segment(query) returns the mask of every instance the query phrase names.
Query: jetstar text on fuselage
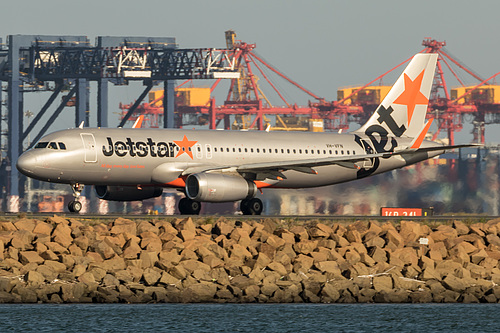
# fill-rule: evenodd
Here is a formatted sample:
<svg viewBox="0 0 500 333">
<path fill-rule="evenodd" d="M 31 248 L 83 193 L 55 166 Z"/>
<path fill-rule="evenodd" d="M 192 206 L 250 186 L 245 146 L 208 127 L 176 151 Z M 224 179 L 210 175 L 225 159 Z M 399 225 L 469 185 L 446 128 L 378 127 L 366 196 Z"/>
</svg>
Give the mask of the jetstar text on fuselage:
<svg viewBox="0 0 500 333">
<path fill-rule="evenodd" d="M 127 138 L 123 141 L 119 141 L 113 142 L 113 138 L 107 137 L 108 146 L 103 145 L 102 150 L 104 156 L 110 156 L 115 155 L 121 157 L 125 157 L 127 154 L 132 157 L 144 157 L 148 156 L 155 157 L 175 157 L 175 150 L 178 145 L 173 142 L 156 142 L 149 138 L 144 141 L 140 141 L 134 142 L 131 138 Z"/>
</svg>

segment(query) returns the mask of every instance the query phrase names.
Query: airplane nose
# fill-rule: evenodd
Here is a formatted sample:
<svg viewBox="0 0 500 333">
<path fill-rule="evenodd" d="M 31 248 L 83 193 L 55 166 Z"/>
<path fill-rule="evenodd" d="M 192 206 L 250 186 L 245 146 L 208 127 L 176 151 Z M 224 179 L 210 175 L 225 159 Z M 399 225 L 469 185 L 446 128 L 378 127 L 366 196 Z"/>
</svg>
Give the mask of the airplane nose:
<svg viewBox="0 0 500 333">
<path fill-rule="evenodd" d="M 33 175 L 35 167 L 37 163 L 36 158 L 33 154 L 28 153 L 24 153 L 19 157 L 17 162 L 16 165 L 17 169 L 23 174 L 27 176 Z"/>
</svg>

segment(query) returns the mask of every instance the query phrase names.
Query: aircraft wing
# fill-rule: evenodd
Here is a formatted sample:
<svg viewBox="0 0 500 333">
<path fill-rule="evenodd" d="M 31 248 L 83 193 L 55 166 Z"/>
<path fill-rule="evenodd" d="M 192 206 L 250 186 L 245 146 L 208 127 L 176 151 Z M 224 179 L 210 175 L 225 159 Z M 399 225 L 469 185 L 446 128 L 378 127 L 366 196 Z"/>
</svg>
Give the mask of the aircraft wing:
<svg viewBox="0 0 500 333">
<path fill-rule="evenodd" d="M 462 144 L 460 145 L 448 145 L 428 147 L 424 147 L 413 149 L 415 148 L 408 148 L 398 151 L 397 150 L 392 154 L 401 154 L 415 152 L 428 152 L 433 151 L 450 150 L 460 148 L 476 147 L 479 148 L 485 146 L 481 144 Z"/>
<path fill-rule="evenodd" d="M 364 161 L 372 158 L 390 156 L 386 154 L 392 154 L 390 153 L 378 153 L 374 154 L 369 154 L 331 157 L 297 160 L 280 161 L 260 163 L 244 164 L 236 168 L 238 172 L 249 172 L 270 169 L 291 170 L 304 171 L 307 169 L 300 169 L 303 168 L 311 168 L 319 166 L 332 165 L 337 164 L 349 168 L 358 169 L 355 163 Z M 312 172 L 305 172 L 308 173 L 315 173 L 313 169 Z"/>
<path fill-rule="evenodd" d="M 366 165 L 371 165 L 371 158 L 387 158 L 393 156 L 407 154 L 412 154 L 420 152 L 443 151 L 457 148 L 474 147 L 480 147 L 483 145 L 477 144 L 462 144 L 464 145 L 440 146 L 417 148 L 408 148 L 393 152 L 388 152 L 371 154 L 340 156 L 321 158 L 302 160 L 274 162 L 246 164 L 237 167 L 237 172 L 242 173 L 249 172 L 267 174 L 268 178 L 275 178 L 280 179 L 277 177 L 286 178 L 280 171 L 291 170 L 311 174 L 317 174 L 315 167 L 329 165 L 337 165 L 348 168 L 354 169 L 358 169 L 362 168 Z M 269 177 L 270 174 L 276 177 Z"/>
<path fill-rule="evenodd" d="M 271 162 L 242 164 L 238 166 L 234 165 L 213 166 L 201 166 L 191 167 L 185 170 L 181 175 L 188 175 L 193 173 L 197 173 L 220 170 L 231 170 L 240 173 L 252 173 L 259 174 L 261 179 L 266 178 L 282 180 L 286 178 L 281 171 L 292 170 L 309 174 L 317 174 L 313 167 L 332 165 L 337 165 L 352 169 L 359 169 L 370 164 L 372 158 L 387 158 L 393 156 L 407 154 L 412 154 L 420 152 L 440 151 L 449 150 L 457 148 L 474 147 L 480 147 L 483 145 L 473 144 L 462 144 L 464 145 L 444 146 L 438 146 L 418 148 L 406 148 L 393 152 L 388 152 L 369 154 L 357 155 L 339 156 L 298 160 L 275 161 Z"/>
<path fill-rule="evenodd" d="M 222 170 L 229 170 L 241 173 L 255 173 L 270 172 L 290 170 L 294 170 L 305 173 L 316 174 L 316 173 L 313 167 L 337 164 L 349 168 L 356 169 L 360 168 L 354 163 L 358 162 L 367 161 L 371 158 L 387 156 L 388 153 L 378 153 L 376 154 L 370 154 L 332 157 L 298 160 L 278 161 L 259 163 L 253 163 L 240 165 L 200 166 L 190 167 L 183 171 L 181 175 L 186 175 L 211 171 Z"/>
</svg>

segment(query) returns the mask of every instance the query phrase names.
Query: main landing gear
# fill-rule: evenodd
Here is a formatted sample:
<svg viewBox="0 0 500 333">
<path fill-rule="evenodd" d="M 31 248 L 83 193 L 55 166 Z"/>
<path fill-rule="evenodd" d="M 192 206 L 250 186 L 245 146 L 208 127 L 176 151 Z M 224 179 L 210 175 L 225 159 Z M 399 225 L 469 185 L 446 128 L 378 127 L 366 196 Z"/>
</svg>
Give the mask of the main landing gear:
<svg viewBox="0 0 500 333">
<path fill-rule="evenodd" d="M 74 200 L 68 203 L 68 210 L 73 213 L 78 213 L 82 210 L 82 205 L 80 201 L 78 201 L 79 198 L 83 190 L 84 186 L 85 185 L 77 183 L 72 185 L 73 195 L 75 198 Z"/>
<path fill-rule="evenodd" d="M 197 201 L 192 200 L 188 198 L 182 198 L 179 202 L 178 206 L 179 210 L 182 215 L 197 215 L 200 213 L 201 207 L 201 203 Z"/>
<path fill-rule="evenodd" d="M 261 215 L 263 208 L 263 204 L 261 200 L 257 198 L 247 199 L 241 201 L 240 208 L 244 215 Z M 187 198 L 182 198 L 179 202 L 178 206 L 179 210 L 182 215 L 199 215 L 201 208 L 201 203 L 197 201 L 192 200 L 186 197 Z"/>
<path fill-rule="evenodd" d="M 240 208 L 243 214 L 246 215 L 261 215 L 263 208 L 263 204 L 261 200 L 257 198 L 253 198 L 251 199 L 246 199 L 241 201 Z"/>
</svg>

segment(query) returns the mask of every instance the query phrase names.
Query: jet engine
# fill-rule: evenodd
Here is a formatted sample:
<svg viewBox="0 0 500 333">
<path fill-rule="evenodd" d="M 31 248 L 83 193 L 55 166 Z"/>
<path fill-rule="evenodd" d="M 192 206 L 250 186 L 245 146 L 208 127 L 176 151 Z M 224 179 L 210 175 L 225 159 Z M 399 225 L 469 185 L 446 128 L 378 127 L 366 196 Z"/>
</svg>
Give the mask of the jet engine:
<svg viewBox="0 0 500 333">
<path fill-rule="evenodd" d="M 114 186 L 96 185 L 95 189 L 97 196 L 101 199 L 113 201 L 134 201 L 143 200 L 160 196 L 164 190 L 159 187 L 145 187 L 141 189 L 136 187 L 118 186 Z"/>
<path fill-rule="evenodd" d="M 255 183 L 247 180 L 239 176 L 234 176 L 212 173 L 191 174 L 186 180 L 186 194 L 188 198 L 195 201 L 214 202 L 222 202 L 235 201 L 252 198 L 256 195 L 257 189 Z"/>
</svg>

